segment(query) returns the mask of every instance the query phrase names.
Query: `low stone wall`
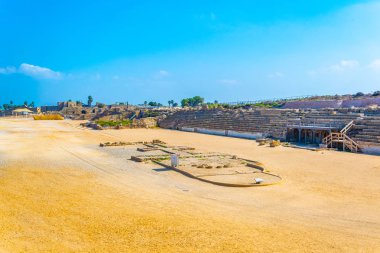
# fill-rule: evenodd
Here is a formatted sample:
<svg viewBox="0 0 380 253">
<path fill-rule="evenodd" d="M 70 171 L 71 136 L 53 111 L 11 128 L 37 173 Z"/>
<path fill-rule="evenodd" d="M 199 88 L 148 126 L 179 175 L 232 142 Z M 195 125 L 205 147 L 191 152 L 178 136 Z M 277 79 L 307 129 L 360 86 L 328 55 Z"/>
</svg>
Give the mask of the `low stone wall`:
<svg viewBox="0 0 380 253">
<path fill-rule="evenodd" d="M 266 137 L 266 135 L 262 133 L 241 132 L 237 131 L 227 130 L 218 130 L 199 128 L 192 128 L 182 127 L 177 130 L 179 130 L 189 132 L 193 132 L 207 134 L 222 136 L 235 137 L 235 138 L 252 139 L 258 139 Z"/>
<path fill-rule="evenodd" d="M 362 149 L 361 149 L 363 153 L 373 155 L 380 155 L 380 146 L 365 146 L 367 147 L 362 147 Z"/>
<path fill-rule="evenodd" d="M 266 137 L 265 134 L 261 133 L 257 133 L 241 132 L 229 130 L 227 130 L 227 136 L 239 138 L 250 139 L 260 139 Z"/>
<path fill-rule="evenodd" d="M 206 129 L 202 128 L 195 128 L 195 132 L 207 134 L 214 135 L 224 136 L 226 135 L 226 131 L 224 130 Z"/>
</svg>

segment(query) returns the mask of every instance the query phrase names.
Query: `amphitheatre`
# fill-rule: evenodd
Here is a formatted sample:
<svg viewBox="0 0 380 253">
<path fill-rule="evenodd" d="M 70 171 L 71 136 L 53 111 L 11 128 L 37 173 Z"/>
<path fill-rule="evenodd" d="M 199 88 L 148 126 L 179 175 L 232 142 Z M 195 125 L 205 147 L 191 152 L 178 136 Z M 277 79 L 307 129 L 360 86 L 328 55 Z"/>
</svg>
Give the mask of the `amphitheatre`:
<svg viewBox="0 0 380 253">
<path fill-rule="evenodd" d="M 62 102 L 54 106 L 3 111 L 0 122 L 0 252 L 251 252 L 380 252 L 380 96 L 354 98 L 309 99 L 286 101 L 271 101 L 223 105 L 207 104 L 191 107 L 162 107 L 121 104 L 87 106 L 72 102 Z"/>
</svg>

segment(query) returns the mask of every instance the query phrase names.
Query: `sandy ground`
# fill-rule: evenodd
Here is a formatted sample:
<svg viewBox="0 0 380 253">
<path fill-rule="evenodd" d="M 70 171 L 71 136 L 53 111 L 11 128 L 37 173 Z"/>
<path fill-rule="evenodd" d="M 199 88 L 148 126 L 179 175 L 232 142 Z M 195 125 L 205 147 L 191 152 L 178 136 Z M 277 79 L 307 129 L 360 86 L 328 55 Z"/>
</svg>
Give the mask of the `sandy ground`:
<svg viewBox="0 0 380 253">
<path fill-rule="evenodd" d="M 76 121 L 35 121 L 27 119 L 0 119 L 0 252 L 380 252 L 380 157 L 331 151 L 315 152 L 300 149 L 259 147 L 254 141 L 157 129 L 115 130 L 97 131 L 80 128 Z M 260 188 L 227 188 L 203 183 L 155 166 L 134 163 L 122 154 L 115 155 L 97 146 L 102 141 L 148 141 L 153 139 L 159 139 L 174 145 L 192 146 L 206 152 L 223 152 L 262 162 L 274 173 L 281 175 L 286 180 L 280 185 Z"/>
</svg>

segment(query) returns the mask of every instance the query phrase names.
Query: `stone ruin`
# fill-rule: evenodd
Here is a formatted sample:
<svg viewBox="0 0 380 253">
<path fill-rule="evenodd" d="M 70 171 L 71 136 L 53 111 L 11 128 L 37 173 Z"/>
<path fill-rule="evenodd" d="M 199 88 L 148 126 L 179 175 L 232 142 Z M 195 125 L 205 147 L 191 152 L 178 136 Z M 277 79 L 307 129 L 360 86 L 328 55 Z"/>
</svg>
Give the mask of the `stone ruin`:
<svg viewBox="0 0 380 253">
<path fill-rule="evenodd" d="M 273 185 L 278 183 L 282 180 L 280 176 L 273 174 L 266 169 L 263 164 L 256 161 L 240 158 L 234 155 L 212 152 L 207 153 L 198 151 L 192 147 L 182 146 L 172 146 L 159 140 L 154 140 L 151 142 L 124 142 L 102 143 L 99 146 L 103 148 L 111 147 L 105 151 L 113 152 L 118 149 L 123 152 L 123 156 L 129 156 L 132 161 L 143 163 L 154 163 L 166 168 L 173 170 L 184 175 L 204 182 L 222 186 L 233 187 L 241 187 L 264 186 Z M 173 163 L 174 156 L 176 163 Z"/>
<path fill-rule="evenodd" d="M 174 129 L 186 131 L 234 137 L 254 139 L 267 138 L 277 139 L 283 141 L 321 144 L 326 136 L 332 132 L 338 132 L 351 122 L 353 126 L 347 134 L 353 140 L 361 145 L 361 151 L 365 153 L 380 154 L 380 110 L 376 108 L 373 109 L 367 108 L 365 109 L 323 109 L 319 110 L 311 109 L 304 110 L 294 109 L 240 109 L 186 110 L 176 112 L 168 115 L 158 122 L 159 127 L 170 129 Z"/>
</svg>

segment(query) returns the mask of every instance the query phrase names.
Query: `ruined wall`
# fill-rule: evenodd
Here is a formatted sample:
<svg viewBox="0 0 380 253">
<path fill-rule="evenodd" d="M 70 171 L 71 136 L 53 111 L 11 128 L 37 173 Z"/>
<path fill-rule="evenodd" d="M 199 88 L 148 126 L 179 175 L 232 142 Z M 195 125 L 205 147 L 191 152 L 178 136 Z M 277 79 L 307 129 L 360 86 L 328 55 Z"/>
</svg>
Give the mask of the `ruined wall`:
<svg viewBox="0 0 380 253">
<path fill-rule="evenodd" d="M 380 97 L 375 98 L 352 99 L 346 100 L 332 100 L 310 101 L 294 101 L 286 102 L 282 107 L 282 109 L 318 109 L 331 108 L 335 109 L 342 108 L 353 108 L 351 107 L 362 108 L 372 106 L 380 106 Z"/>
<path fill-rule="evenodd" d="M 284 109 L 317 109 L 332 108 L 336 109 L 342 107 L 343 100 L 326 100 L 324 101 L 295 101 L 287 102 L 281 107 Z"/>
</svg>

